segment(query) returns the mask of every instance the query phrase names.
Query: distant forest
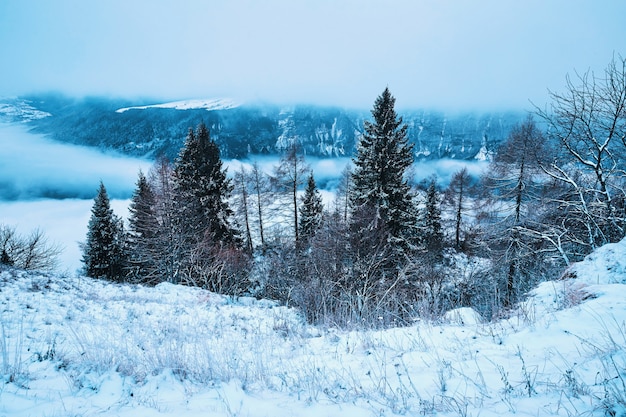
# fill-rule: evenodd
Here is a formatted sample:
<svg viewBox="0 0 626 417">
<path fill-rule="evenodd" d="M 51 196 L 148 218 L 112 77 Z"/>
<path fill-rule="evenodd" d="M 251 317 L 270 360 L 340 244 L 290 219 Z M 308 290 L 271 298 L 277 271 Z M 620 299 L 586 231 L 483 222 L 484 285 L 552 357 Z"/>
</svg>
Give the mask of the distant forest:
<svg viewBox="0 0 626 417">
<path fill-rule="evenodd" d="M 155 159 L 164 156 L 173 161 L 177 156 L 184 142 L 184 134 L 190 126 L 206 125 L 220 150 L 222 159 L 251 158 L 258 155 L 280 155 L 295 143 L 303 155 L 324 157 L 353 156 L 357 149 L 359 137 L 363 134 L 364 123 L 369 117 L 369 111 L 305 105 L 284 107 L 268 104 L 249 104 L 221 110 L 156 108 L 134 109 L 121 112 L 115 111 L 138 103 L 97 97 L 77 99 L 52 94 L 26 97 L 27 102 L 37 109 L 51 115 L 28 122 L 35 132 L 46 134 L 58 141 L 118 151 L 128 155 Z M 403 119 L 408 128 L 407 135 L 416 159 L 430 159 L 449 158 L 468 160 L 484 157 L 485 153 L 493 152 L 508 135 L 514 125 L 524 120 L 526 113 L 519 111 L 497 112 L 473 112 L 450 114 L 434 110 L 415 110 L 403 112 Z"/>
</svg>

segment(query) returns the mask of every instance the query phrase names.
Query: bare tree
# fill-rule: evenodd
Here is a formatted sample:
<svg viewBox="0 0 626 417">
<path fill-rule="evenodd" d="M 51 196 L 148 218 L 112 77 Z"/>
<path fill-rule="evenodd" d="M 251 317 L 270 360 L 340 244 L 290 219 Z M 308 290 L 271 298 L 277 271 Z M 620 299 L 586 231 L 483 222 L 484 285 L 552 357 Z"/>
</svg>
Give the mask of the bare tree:
<svg viewBox="0 0 626 417">
<path fill-rule="evenodd" d="M 266 248 L 265 225 L 266 217 L 266 212 L 273 199 L 269 177 L 262 171 L 257 162 L 254 162 L 250 173 L 250 184 L 253 196 L 254 204 L 253 202 L 254 209 L 253 211 L 256 215 L 256 222 L 258 229 L 261 246 L 262 248 Z"/>
<path fill-rule="evenodd" d="M 160 277 L 155 279 L 155 283 L 161 281 L 165 281 L 173 283 L 178 283 L 180 278 L 180 259 L 183 254 L 184 243 L 181 234 L 176 229 L 173 220 L 174 211 L 173 188 L 173 179 L 172 181 L 173 170 L 172 166 L 167 158 L 162 157 L 157 159 L 149 173 L 148 179 L 154 194 L 156 216 L 159 224 L 159 230 L 156 236 L 157 242 L 154 246 L 155 252 L 151 257 L 154 261 L 156 265 L 156 270 L 160 272 Z"/>
<path fill-rule="evenodd" d="M 448 187 L 444 193 L 444 203 L 453 214 L 454 224 L 454 247 L 458 250 L 462 250 L 462 232 L 464 228 L 464 218 L 467 214 L 469 209 L 468 205 L 471 182 L 471 178 L 466 168 L 463 168 L 455 173 L 452 178 Z"/>
<path fill-rule="evenodd" d="M 548 109 L 536 109 L 537 113 L 547 125 L 547 135 L 559 145 L 560 154 L 552 161 L 544 165 L 545 172 L 562 185 L 565 191 L 558 200 L 561 210 L 567 216 L 561 218 L 563 225 L 572 231 L 570 239 L 580 245 L 587 247 L 586 253 L 603 244 L 621 239 L 624 235 L 624 165 L 626 149 L 626 59 L 614 57 L 600 77 L 589 71 L 581 75 L 577 73 L 574 79 L 566 76 L 566 87 L 564 93 L 550 92 L 552 102 Z"/>
<path fill-rule="evenodd" d="M 347 165 L 342 172 L 335 194 L 335 210 L 341 215 L 343 222 L 348 222 L 350 210 L 350 196 L 352 188 L 352 176 L 353 174 L 351 165 Z"/>
<path fill-rule="evenodd" d="M 545 180 L 541 167 L 542 160 L 549 154 L 542 133 L 529 115 L 526 121 L 512 130 L 507 139 L 500 147 L 484 180 L 491 190 L 492 197 L 491 214 L 487 219 L 491 220 L 491 224 L 485 224 L 484 232 L 494 261 L 494 274 L 500 274 L 504 277 L 503 300 L 506 307 L 510 307 L 517 299 L 519 294 L 531 285 L 537 271 L 535 267 L 543 264 L 539 259 L 543 242 L 534 231 L 541 228 L 541 193 Z"/>
<path fill-rule="evenodd" d="M 280 161 L 274 172 L 274 174 L 271 180 L 274 188 L 284 200 L 284 207 L 289 208 L 285 210 L 285 216 L 291 221 L 295 245 L 299 241 L 298 220 L 298 191 L 305 182 L 310 168 L 306 163 L 303 156 L 299 153 L 296 145 L 294 143 L 287 151 Z"/>
<path fill-rule="evenodd" d="M 30 270 L 53 271 L 58 265 L 58 257 L 63 250 L 58 244 L 50 244 L 44 234 L 40 229 L 36 229 L 26 236 L 20 235 L 17 233 L 15 228 L 3 225 L 0 225 L 0 264 L 9 265 L 21 269 Z"/>
</svg>

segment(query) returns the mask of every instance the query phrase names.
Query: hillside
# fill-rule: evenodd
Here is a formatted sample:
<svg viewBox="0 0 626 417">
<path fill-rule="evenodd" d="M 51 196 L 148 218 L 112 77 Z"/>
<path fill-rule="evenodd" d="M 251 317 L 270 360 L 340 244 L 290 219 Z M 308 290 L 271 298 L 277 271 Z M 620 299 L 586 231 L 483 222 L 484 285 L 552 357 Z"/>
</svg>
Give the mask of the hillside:
<svg viewBox="0 0 626 417">
<path fill-rule="evenodd" d="M 448 322 L 417 321 L 412 327 L 383 330 L 342 330 L 307 326 L 296 311 L 265 300 L 231 299 L 194 288 L 161 284 L 154 288 L 113 284 L 82 277 L 67 277 L 28 273 L 8 269 L 0 273 L 0 416 L 52 416 L 116 415 L 121 416 L 356 416 L 425 415 L 451 416 L 554 415 L 626 416 L 626 241 L 603 247 L 567 271 L 565 280 L 542 283 L 510 316 L 487 324 L 466 308 L 448 313 Z"/>
<path fill-rule="evenodd" d="M 227 99 L 195 100 L 160 103 L 149 101 L 138 102 L 100 97 L 75 99 L 59 95 L 49 94 L 9 99 L 0 99 L 0 121 L 27 123 L 35 133 L 44 133 L 57 141 L 119 151 L 128 155 L 151 158 L 163 154 L 173 158 L 177 155 L 189 128 L 203 122 L 210 128 L 212 136 L 220 146 L 223 157 L 228 159 L 277 154 L 293 143 L 299 143 L 306 155 L 327 157 L 352 156 L 365 120 L 372 118 L 369 109 L 349 109 L 308 105 L 283 106 L 272 104 L 239 104 Z M 398 112 L 408 126 L 408 138 L 415 146 L 415 156 L 419 159 L 433 159 L 448 158 L 466 160 L 481 159 L 494 150 L 507 136 L 513 125 L 522 121 L 526 114 L 521 111 L 446 113 L 426 108 Z"/>
</svg>

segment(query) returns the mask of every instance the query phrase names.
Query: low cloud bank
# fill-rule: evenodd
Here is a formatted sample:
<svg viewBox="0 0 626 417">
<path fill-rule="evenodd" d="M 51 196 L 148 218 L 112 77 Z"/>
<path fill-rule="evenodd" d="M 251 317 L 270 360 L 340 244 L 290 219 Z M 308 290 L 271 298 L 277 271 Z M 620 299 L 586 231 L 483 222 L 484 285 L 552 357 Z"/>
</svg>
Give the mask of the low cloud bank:
<svg viewBox="0 0 626 417">
<path fill-rule="evenodd" d="M 478 178 L 488 166 L 488 162 L 474 160 L 470 161 L 449 159 L 440 159 L 429 161 L 419 161 L 414 164 L 411 172 L 412 180 L 416 183 L 435 177 L 440 186 L 446 187 L 455 173 L 466 167 L 471 177 Z M 312 168 L 318 187 L 323 190 L 334 191 L 346 166 L 351 165 L 352 159 L 347 157 L 337 158 L 330 158 L 306 157 L 305 162 Z M 249 171 L 256 161 L 262 171 L 268 174 L 272 174 L 274 169 L 279 163 L 279 156 L 260 156 L 248 159 L 224 161 L 230 175 L 235 174 L 242 166 Z"/>
<path fill-rule="evenodd" d="M 90 199 L 96 195 L 100 180 L 102 180 L 112 198 L 127 198 L 131 196 L 139 169 L 147 171 L 151 165 L 150 161 L 111 154 L 107 154 L 91 148 L 54 142 L 41 135 L 31 133 L 22 125 L 0 125 L 0 190 L 0 200 L 11 201 L 44 198 L 63 199 L 67 198 Z"/>
</svg>

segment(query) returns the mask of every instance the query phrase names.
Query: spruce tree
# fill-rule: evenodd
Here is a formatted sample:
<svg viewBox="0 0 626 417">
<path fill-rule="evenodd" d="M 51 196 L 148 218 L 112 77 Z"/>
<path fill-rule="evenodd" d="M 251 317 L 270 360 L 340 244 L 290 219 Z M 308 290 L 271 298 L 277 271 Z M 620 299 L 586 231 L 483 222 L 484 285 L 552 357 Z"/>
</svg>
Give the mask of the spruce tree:
<svg viewBox="0 0 626 417">
<path fill-rule="evenodd" d="M 354 235 L 371 235 L 372 230 L 379 238 L 381 233 L 394 250 L 406 251 L 414 248 L 417 224 L 417 216 L 410 187 L 406 179 L 407 171 L 413 163 L 412 145 L 407 141 L 407 127 L 394 111 L 395 99 L 387 88 L 376 100 L 372 112 L 373 122 L 365 121 L 364 126 L 364 133 L 360 140 L 354 162 L 355 167 L 352 175 L 351 204 L 351 230 Z"/>
<path fill-rule="evenodd" d="M 123 280 L 123 270 L 126 263 L 125 238 L 122 220 L 114 214 L 110 206 L 110 201 L 104 185 L 101 181 L 97 196 L 95 197 L 88 226 L 87 239 L 82 247 L 84 268 L 85 274 L 90 277 L 119 281 Z"/>
<path fill-rule="evenodd" d="M 323 212 L 323 205 L 321 196 L 315 182 L 315 181 L 312 171 L 308 178 L 304 196 L 302 197 L 300 210 L 299 225 L 299 237 L 302 243 L 307 241 L 314 235 L 321 225 Z"/>
<path fill-rule="evenodd" d="M 177 255 L 173 269 L 173 280 L 189 285 L 198 286 L 220 293 L 239 294 L 246 290 L 248 261 L 246 254 L 241 251 L 241 238 L 238 231 L 230 224 L 234 214 L 230 207 L 229 200 L 233 187 L 223 167 L 218 146 L 210 137 L 208 129 L 204 124 L 200 124 L 195 133 L 190 129 L 186 142 L 176 162 L 173 173 L 174 194 L 174 210 L 172 214 L 172 226 L 174 233 L 173 249 Z"/>
<path fill-rule="evenodd" d="M 229 205 L 228 199 L 233 189 L 231 182 L 227 175 L 222 163 L 218 146 L 210 137 L 209 132 L 205 124 L 201 122 L 195 133 L 190 129 L 184 146 L 176 162 L 174 170 L 175 192 L 177 219 L 181 227 L 181 233 L 189 236 L 192 243 L 207 241 L 214 244 L 238 244 L 240 239 L 238 233 L 230 223 L 233 213 Z"/>
<path fill-rule="evenodd" d="M 136 187 L 129 206 L 128 231 L 127 239 L 129 254 L 129 261 L 127 267 L 128 275 L 131 280 L 146 283 L 158 283 L 161 279 L 158 269 L 159 247 L 158 237 L 161 229 L 157 216 L 155 195 L 150 184 L 142 172 L 140 170 Z"/>
<path fill-rule="evenodd" d="M 427 190 L 425 211 L 423 217 L 423 232 L 422 239 L 429 261 L 438 263 L 442 260 L 443 256 L 444 238 L 441 221 L 441 213 L 439 197 L 436 187 L 436 181 L 432 179 Z"/>
<path fill-rule="evenodd" d="M 404 318 L 410 311 L 415 292 L 407 287 L 407 276 L 402 272 L 418 245 L 418 216 L 407 174 L 413 162 L 412 146 L 407 141 L 407 127 L 394 111 L 395 99 L 387 89 L 376 99 L 372 112 L 373 122 L 364 122 L 364 133 L 359 142 L 354 162 L 350 192 L 349 240 L 352 256 L 349 278 L 342 284 L 350 294 L 352 312 L 361 320 L 381 324 Z"/>
</svg>

